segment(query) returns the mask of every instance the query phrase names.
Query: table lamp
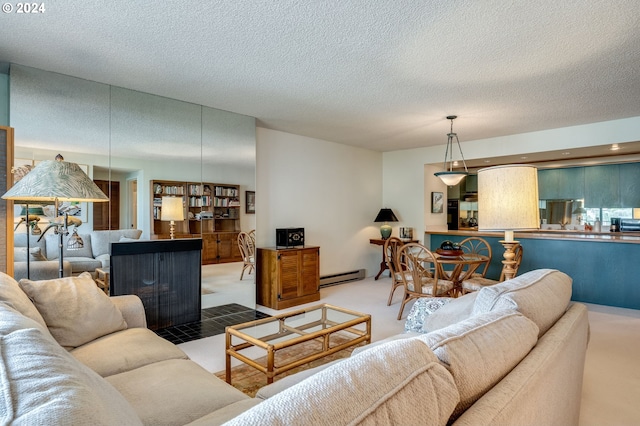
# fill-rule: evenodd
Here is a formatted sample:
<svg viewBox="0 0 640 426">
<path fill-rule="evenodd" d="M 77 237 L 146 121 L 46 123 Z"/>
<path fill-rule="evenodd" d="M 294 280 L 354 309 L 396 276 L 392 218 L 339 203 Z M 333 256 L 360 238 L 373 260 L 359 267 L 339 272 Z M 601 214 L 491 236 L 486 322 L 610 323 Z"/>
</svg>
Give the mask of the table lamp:
<svg viewBox="0 0 640 426">
<path fill-rule="evenodd" d="M 500 242 L 505 248 L 503 264 L 504 264 L 505 279 L 511 279 L 515 274 L 515 249 L 520 242 L 514 240 L 514 230 L 536 230 L 540 228 L 538 189 L 537 168 L 529 165 L 506 165 L 486 168 L 478 170 L 478 231 L 505 231 L 505 238 Z"/>
<path fill-rule="evenodd" d="M 170 221 L 170 239 L 174 239 L 175 233 L 175 221 L 184 221 L 184 210 L 182 197 L 177 197 L 166 196 L 162 197 L 161 210 L 161 221 Z"/>
<path fill-rule="evenodd" d="M 64 161 L 63 157 L 59 153 L 54 160 L 42 161 L 22 178 L 2 196 L 3 199 L 15 201 L 29 202 L 33 201 L 38 202 L 54 201 L 56 215 L 59 210 L 59 201 L 98 202 L 106 202 L 110 200 L 82 170 L 77 164 Z M 66 213 L 61 221 L 56 220 L 50 226 L 54 227 L 55 234 L 59 235 L 59 277 L 63 278 L 63 237 L 69 234 L 68 229 L 68 219 Z"/>
<path fill-rule="evenodd" d="M 391 236 L 392 228 L 387 222 L 397 222 L 398 220 L 393 211 L 389 208 L 382 208 L 379 212 L 374 221 L 375 222 L 385 222 L 380 228 L 381 236 L 382 239 L 387 239 Z"/>
</svg>

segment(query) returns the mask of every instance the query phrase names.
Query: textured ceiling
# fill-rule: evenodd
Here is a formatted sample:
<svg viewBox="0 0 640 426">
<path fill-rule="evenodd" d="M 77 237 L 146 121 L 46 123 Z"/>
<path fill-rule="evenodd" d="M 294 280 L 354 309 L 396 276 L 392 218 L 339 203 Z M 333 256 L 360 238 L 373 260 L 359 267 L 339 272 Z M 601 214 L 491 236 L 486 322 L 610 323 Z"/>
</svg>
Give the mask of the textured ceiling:
<svg viewBox="0 0 640 426">
<path fill-rule="evenodd" d="M 640 115 L 640 2 L 636 0 L 465 1 L 409 0 L 321 1 L 225 0 L 197 2 L 157 0 L 143 1 L 61 0 L 46 2 L 44 14 L 1 13 L 0 20 L 0 61 L 15 63 L 257 117 L 259 126 L 382 151 L 444 144 L 450 127 L 445 115 L 458 114 L 454 129 L 463 141 L 638 116 Z"/>
</svg>

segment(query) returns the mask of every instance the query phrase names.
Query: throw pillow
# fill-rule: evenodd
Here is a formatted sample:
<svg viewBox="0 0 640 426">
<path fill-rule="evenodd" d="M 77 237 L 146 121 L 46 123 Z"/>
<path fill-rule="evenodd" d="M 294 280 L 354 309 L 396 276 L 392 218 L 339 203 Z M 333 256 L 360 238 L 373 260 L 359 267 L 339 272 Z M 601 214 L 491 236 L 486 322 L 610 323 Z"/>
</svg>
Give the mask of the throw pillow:
<svg viewBox="0 0 640 426">
<path fill-rule="evenodd" d="M 121 236 L 119 240 L 119 242 L 135 242 L 140 241 L 139 239 L 124 237 L 126 236 Z"/>
<path fill-rule="evenodd" d="M 99 289 L 89 273 L 85 272 L 78 276 L 51 280 L 32 281 L 24 279 L 20 280 L 20 286 L 31 299 L 44 319 L 51 333 L 59 344 L 67 348 L 74 348 L 108 334 L 127 328 L 127 325 L 120 311 L 103 291 Z"/>
<path fill-rule="evenodd" d="M 474 315 L 494 310 L 507 309 L 514 309 L 521 313 L 534 322 L 539 328 L 539 336 L 543 335 L 566 311 L 570 302 L 572 291 L 572 280 L 568 275 L 557 270 L 549 269 L 540 269 L 531 271 L 513 279 L 481 289 L 475 302 L 472 313 Z"/>
<path fill-rule="evenodd" d="M 27 262 L 27 247 L 14 247 L 14 261 L 19 262 Z M 45 261 L 48 259 L 43 255 L 40 247 L 34 247 L 29 249 L 30 257 L 30 261 Z"/>
<path fill-rule="evenodd" d="M 423 326 L 428 316 L 429 316 L 454 299 L 443 297 L 426 297 L 417 299 L 413 305 L 407 317 L 405 324 L 405 332 L 422 332 Z"/>
<path fill-rule="evenodd" d="M 456 418 L 509 373 L 529 352 L 537 342 L 538 328 L 532 321 L 516 311 L 502 310 L 481 314 L 445 328 L 416 337 L 429 346 L 452 375 L 460 394 L 460 401 L 455 410 L 452 419 Z"/>
</svg>

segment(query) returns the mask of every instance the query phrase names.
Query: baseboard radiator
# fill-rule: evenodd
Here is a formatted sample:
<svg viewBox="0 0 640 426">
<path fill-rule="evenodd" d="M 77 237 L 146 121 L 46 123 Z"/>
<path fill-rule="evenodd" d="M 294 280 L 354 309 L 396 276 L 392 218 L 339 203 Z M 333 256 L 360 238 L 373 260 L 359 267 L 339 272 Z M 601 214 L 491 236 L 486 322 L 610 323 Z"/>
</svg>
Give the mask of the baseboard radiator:
<svg viewBox="0 0 640 426">
<path fill-rule="evenodd" d="M 365 269 L 360 269 L 358 270 L 341 273 L 324 276 L 320 277 L 320 287 L 326 287 L 346 283 L 361 280 L 365 278 Z"/>
</svg>

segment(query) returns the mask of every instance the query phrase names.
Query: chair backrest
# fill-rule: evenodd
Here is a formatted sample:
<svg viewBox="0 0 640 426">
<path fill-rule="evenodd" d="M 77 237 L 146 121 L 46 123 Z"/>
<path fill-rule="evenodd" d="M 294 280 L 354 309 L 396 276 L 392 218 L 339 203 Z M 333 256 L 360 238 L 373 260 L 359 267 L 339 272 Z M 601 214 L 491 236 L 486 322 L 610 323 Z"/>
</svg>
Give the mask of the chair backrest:
<svg viewBox="0 0 640 426">
<path fill-rule="evenodd" d="M 409 291 L 413 293 L 422 293 L 422 287 L 426 284 L 424 278 L 430 278 L 434 287 L 438 281 L 438 269 L 436 265 L 435 255 L 424 246 L 418 243 L 409 243 L 402 246 L 398 251 L 396 258 L 396 264 L 401 272 L 400 275 L 405 286 L 405 291 Z M 411 291 L 409 287 L 410 283 L 415 283 Z M 431 296 L 425 293 L 426 298 Z"/>
<path fill-rule="evenodd" d="M 461 241 L 460 245 L 462 250 L 466 253 L 473 254 L 483 255 L 489 258 L 488 262 L 485 263 L 484 268 L 478 268 L 478 272 L 482 273 L 482 277 L 485 277 L 487 271 L 492 258 L 492 250 L 489 244 L 485 239 L 478 237 L 470 237 Z"/>
<path fill-rule="evenodd" d="M 515 254 L 514 260 L 516 262 L 513 267 L 514 267 L 514 277 L 517 276 L 518 271 L 523 257 L 523 250 L 524 252 L 522 245 L 519 244 L 514 250 Z M 502 282 L 505 280 L 505 266 L 503 266 L 499 281 Z"/>
<path fill-rule="evenodd" d="M 384 246 L 384 251 L 385 261 L 389 269 L 392 279 L 395 280 L 395 275 L 399 270 L 396 264 L 396 259 L 397 253 L 399 249 L 404 243 L 400 238 L 394 237 L 390 237 L 385 241 Z"/>
<path fill-rule="evenodd" d="M 249 233 L 243 231 L 238 234 L 238 246 L 244 261 L 248 261 L 254 254 L 255 248 L 255 244 Z"/>
</svg>

